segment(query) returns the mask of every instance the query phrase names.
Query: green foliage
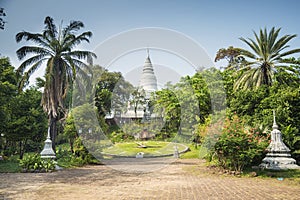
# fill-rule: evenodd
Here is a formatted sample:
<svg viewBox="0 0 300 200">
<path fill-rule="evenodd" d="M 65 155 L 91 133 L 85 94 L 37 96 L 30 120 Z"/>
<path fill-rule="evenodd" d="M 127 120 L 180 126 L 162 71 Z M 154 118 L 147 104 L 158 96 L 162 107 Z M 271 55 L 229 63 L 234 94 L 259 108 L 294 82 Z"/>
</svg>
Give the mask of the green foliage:
<svg viewBox="0 0 300 200">
<path fill-rule="evenodd" d="M 57 164 L 62 167 L 65 168 L 70 168 L 75 167 L 82 166 L 86 164 L 98 164 L 99 162 L 90 155 L 88 155 L 86 149 L 84 149 L 83 145 L 77 141 L 76 141 L 74 147 L 75 145 L 76 154 L 71 152 L 69 144 L 65 143 L 65 144 L 58 145 L 56 152 L 56 156 Z"/>
<path fill-rule="evenodd" d="M 122 131 L 115 132 L 115 131 L 110 134 L 110 139 L 112 143 L 116 143 L 120 142 L 129 141 L 135 138 L 133 136 Z"/>
<path fill-rule="evenodd" d="M 130 97 L 131 90 L 133 90 L 133 86 L 128 82 L 126 81 L 120 72 L 109 72 L 109 71 L 98 66 L 98 70 L 100 71 L 99 77 L 97 80 L 95 95 L 95 104 L 98 110 L 100 116 L 104 116 L 112 111 L 112 106 L 114 110 L 117 110 L 124 111 L 124 108 L 126 108 L 128 102 Z"/>
<path fill-rule="evenodd" d="M 4 156 L 3 155 L 4 160 L 0 160 L 0 173 L 15 173 L 20 172 L 21 169 L 19 165 L 19 159 L 18 161 L 17 156 L 12 156 L 8 158 Z"/>
<path fill-rule="evenodd" d="M 169 134 L 175 130 L 177 130 L 180 124 L 180 105 L 179 101 L 176 96 L 175 92 L 170 89 L 163 89 L 161 90 L 156 92 L 155 105 L 155 111 L 153 111 L 159 115 L 163 114 L 165 121 L 166 121 L 163 130 Z"/>
<path fill-rule="evenodd" d="M 227 112 L 230 117 L 234 112 L 239 116 L 249 125 L 253 127 L 259 127 L 263 130 L 270 130 L 273 123 L 272 111 L 276 110 L 276 120 L 283 134 L 284 141 L 290 148 L 292 152 L 300 149 L 299 139 L 300 135 L 299 131 L 300 129 L 300 118 L 298 114 L 300 111 L 300 104 L 299 100 L 300 96 L 300 91 L 299 84 L 292 84 L 288 86 L 276 83 L 271 86 L 262 86 L 255 90 L 239 90 L 227 95 L 227 103 L 228 107 Z M 300 77 L 290 74 L 288 77 L 299 83 L 300 81 Z M 280 72 L 276 75 L 282 77 L 286 76 L 284 73 Z"/>
<path fill-rule="evenodd" d="M 106 114 L 110 113 L 114 110 L 115 111 L 122 111 L 124 112 L 127 106 L 127 102 L 128 102 L 130 98 L 130 94 L 133 87 L 130 83 L 126 81 L 120 72 L 110 72 L 107 70 L 100 67 L 101 74 L 100 74 L 98 79 L 97 80 L 95 96 L 95 104 L 98 110 L 100 116 L 104 117 Z"/>
<path fill-rule="evenodd" d="M 75 123 L 75 127 L 78 129 L 81 128 L 82 130 L 82 135 L 84 135 L 86 139 L 90 138 L 94 138 L 96 139 L 97 135 L 101 134 L 102 135 L 107 133 L 108 129 L 108 125 L 106 124 L 103 116 L 99 116 L 97 110 L 93 105 L 87 104 L 83 104 L 83 105 L 73 108 L 71 116 L 74 119 L 69 119 L 72 121 L 69 123 Z M 92 129 L 92 134 L 88 134 L 88 129 Z M 71 129 L 73 133 L 74 135 L 74 127 Z"/>
<path fill-rule="evenodd" d="M 17 75 L 15 71 L 14 72 L 14 67 L 12 66 L 11 65 L 8 58 L 0 58 L 0 136 L 0 149 L 0 153 L 3 148 L 5 141 L 6 143 L 5 138 L 1 137 L 6 134 L 6 131 L 8 127 L 8 125 L 11 120 L 11 117 L 10 119 L 12 109 L 11 106 L 13 105 L 12 101 L 17 94 Z"/>
<path fill-rule="evenodd" d="M 234 85 L 235 89 L 247 89 L 252 88 L 256 89 L 263 85 L 267 86 L 271 86 L 276 82 L 283 84 L 289 84 L 291 81 L 285 82 L 286 79 L 281 79 L 280 76 L 276 76 L 277 73 L 282 72 L 286 72 L 286 74 L 295 74 L 299 75 L 299 61 L 293 60 L 286 58 L 286 56 L 290 56 L 295 53 L 299 53 L 300 49 L 285 50 L 290 47 L 288 44 L 292 39 L 296 37 L 296 34 L 290 35 L 286 35 L 279 37 L 280 28 L 276 29 L 274 26 L 269 32 L 265 29 L 260 29 L 259 34 L 254 32 L 255 39 L 250 39 L 240 38 L 240 40 L 247 44 L 251 51 L 243 49 L 239 49 L 240 53 L 239 56 L 245 57 L 245 61 L 241 63 L 240 70 L 243 72 L 236 81 Z M 236 68 L 236 66 L 232 66 L 232 68 Z M 297 65 L 290 65 L 295 64 Z"/>
<path fill-rule="evenodd" d="M 90 164 L 98 163 L 98 162 L 89 152 L 85 146 L 84 146 L 80 137 L 79 137 L 75 139 L 74 144 L 74 151 L 73 155 L 74 155 L 71 160 L 72 165 L 83 166 L 81 165 Z"/>
<path fill-rule="evenodd" d="M 146 99 L 145 101 L 146 95 L 145 91 L 144 89 L 140 87 L 137 87 L 133 89 L 131 93 L 130 101 L 130 105 L 132 105 L 135 113 L 135 117 L 137 117 L 137 111 L 140 107 L 140 109 L 144 109 L 144 105 L 146 104 Z"/>
<path fill-rule="evenodd" d="M 34 88 L 30 88 L 25 91 L 18 94 L 11 102 L 10 121 L 7 125 L 7 128 L 5 136 L 6 140 L 11 142 L 18 143 L 17 147 L 20 155 L 21 160 L 26 149 L 30 151 L 36 150 L 40 150 L 41 142 L 45 139 L 44 136 L 47 130 L 47 117 L 43 111 L 40 105 L 41 97 L 41 92 Z M 27 145 L 30 144 L 30 146 Z"/>
<path fill-rule="evenodd" d="M 201 124 L 205 123 L 207 117 L 211 114 L 215 114 L 225 109 L 225 100 L 226 94 L 223 85 L 222 75 L 219 70 L 213 68 L 205 70 L 200 70 L 190 78 L 190 76 L 182 77 L 179 83 L 172 85 L 168 84 L 166 88 L 156 92 L 155 101 L 155 111 L 158 113 L 162 113 L 165 123 L 165 125 L 162 132 L 166 132 L 169 134 L 175 132 L 192 137 L 192 134 L 199 123 Z"/>
<path fill-rule="evenodd" d="M 189 149 L 189 151 L 185 153 L 180 155 L 180 158 L 183 159 L 194 159 L 199 158 L 200 153 L 198 148 L 194 145 L 190 145 L 192 144 L 188 145 Z"/>
<path fill-rule="evenodd" d="M 73 154 L 73 147 L 74 141 L 78 136 L 75 125 L 74 120 L 74 119 L 71 112 L 68 115 L 68 116 L 65 122 L 64 131 L 63 133 L 64 135 L 69 141 L 71 151 Z"/>
<path fill-rule="evenodd" d="M 246 130 L 243 122 L 235 115 L 232 120 L 226 119 L 225 126 L 220 137 L 219 138 L 214 147 L 214 152 L 217 158 L 219 165 L 224 168 L 232 170 L 241 171 L 247 166 L 253 165 L 255 161 L 259 161 L 262 158 L 264 151 L 268 144 L 268 135 L 265 133 L 261 133 L 254 129 Z"/>
<path fill-rule="evenodd" d="M 226 59 L 228 63 L 228 66 L 230 66 L 236 63 L 238 63 L 238 59 L 237 58 L 240 53 L 240 49 L 236 48 L 232 47 L 234 46 L 229 46 L 227 49 L 223 48 L 219 49 L 217 53 L 215 58 L 215 62 L 219 61 L 223 59 Z"/>
<path fill-rule="evenodd" d="M 211 123 L 211 115 L 209 116 L 205 119 L 205 122 L 201 124 L 199 123 L 196 128 L 194 132 L 192 140 L 195 145 L 200 144 L 203 142 L 208 135 L 209 129 L 209 127 Z"/>
<path fill-rule="evenodd" d="M 25 172 L 41 172 L 45 171 L 46 172 L 50 172 L 54 170 L 55 168 L 56 163 L 54 160 L 50 159 L 43 159 L 37 154 L 32 154 L 34 155 L 29 155 L 25 156 L 21 161 L 20 159 L 20 166 L 23 170 Z"/>
<path fill-rule="evenodd" d="M 291 127 L 293 126 L 289 125 L 282 129 L 282 133 L 283 139 L 285 142 L 285 143 L 290 149 L 293 153 L 296 150 L 300 150 L 300 136 L 299 129 L 295 128 L 297 127 Z"/>
</svg>

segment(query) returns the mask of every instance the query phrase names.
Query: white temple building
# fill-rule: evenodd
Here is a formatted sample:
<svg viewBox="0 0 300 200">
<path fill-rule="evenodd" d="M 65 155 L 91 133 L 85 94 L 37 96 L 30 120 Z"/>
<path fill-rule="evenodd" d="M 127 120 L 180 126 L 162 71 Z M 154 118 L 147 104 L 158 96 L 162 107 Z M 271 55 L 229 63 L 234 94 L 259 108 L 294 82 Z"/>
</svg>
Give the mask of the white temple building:
<svg viewBox="0 0 300 200">
<path fill-rule="evenodd" d="M 150 99 L 151 93 L 157 91 L 157 79 L 155 75 L 153 66 L 151 61 L 150 59 L 149 52 L 147 49 L 147 57 L 144 63 L 139 83 L 139 88 L 144 90 L 145 94 L 145 98 L 146 104 L 148 104 Z M 143 105 L 139 105 L 136 114 L 133 107 L 128 101 L 127 111 L 125 112 L 121 112 L 115 113 L 115 111 L 113 111 L 105 117 L 107 121 L 110 120 L 117 120 L 117 123 L 124 123 L 129 121 L 132 119 L 144 119 L 146 115 L 147 116 L 151 118 L 148 105 Z"/>
</svg>

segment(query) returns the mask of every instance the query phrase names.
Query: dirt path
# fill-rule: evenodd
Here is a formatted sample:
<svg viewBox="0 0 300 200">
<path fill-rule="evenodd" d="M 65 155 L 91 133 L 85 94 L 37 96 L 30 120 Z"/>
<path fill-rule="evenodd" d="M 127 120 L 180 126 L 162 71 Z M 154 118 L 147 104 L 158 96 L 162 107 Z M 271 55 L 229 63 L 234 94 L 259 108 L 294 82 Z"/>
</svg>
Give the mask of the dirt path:
<svg viewBox="0 0 300 200">
<path fill-rule="evenodd" d="M 279 181 L 275 179 L 245 178 L 227 177 L 206 173 L 206 169 L 203 165 L 203 161 L 197 160 L 179 160 L 174 163 L 167 166 L 159 170 L 149 173 L 127 173 L 115 170 L 107 166 L 89 166 L 82 168 L 63 170 L 55 173 L 39 174 L 0 174 L 0 200 L 16 199 L 29 200 L 37 199 L 40 200 L 61 200 L 66 199 L 70 200 L 77 199 L 83 200 L 88 199 L 174 199 L 276 199 L 300 199 L 300 186 L 294 185 L 289 185 L 284 181 Z"/>
</svg>

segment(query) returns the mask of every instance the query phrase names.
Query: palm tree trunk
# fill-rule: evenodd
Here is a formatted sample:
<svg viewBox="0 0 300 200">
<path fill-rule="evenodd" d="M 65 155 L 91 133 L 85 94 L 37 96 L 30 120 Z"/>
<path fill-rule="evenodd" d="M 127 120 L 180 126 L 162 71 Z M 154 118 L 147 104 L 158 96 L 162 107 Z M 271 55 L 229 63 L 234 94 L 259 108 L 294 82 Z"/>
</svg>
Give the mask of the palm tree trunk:
<svg viewBox="0 0 300 200">
<path fill-rule="evenodd" d="M 55 144 L 57 133 L 57 120 L 58 122 L 57 118 L 54 118 L 50 113 L 49 117 L 50 125 L 49 123 L 50 129 L 50 137 L 52 141 L 52 147 L 55 153 L 56 148 L 55 150 L 56 146 Z"/>
</svg>

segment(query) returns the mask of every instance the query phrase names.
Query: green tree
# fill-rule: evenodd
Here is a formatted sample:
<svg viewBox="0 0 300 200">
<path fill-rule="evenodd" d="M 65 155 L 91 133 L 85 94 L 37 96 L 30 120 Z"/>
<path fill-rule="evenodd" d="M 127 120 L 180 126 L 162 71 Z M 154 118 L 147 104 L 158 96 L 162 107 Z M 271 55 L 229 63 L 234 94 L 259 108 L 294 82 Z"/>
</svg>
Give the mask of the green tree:
<svg viewBox="0 0 300 200">
<path fill-rule="evenodd" d="M 252 52 L 244 49 L 240 49 L 240 56 L 244 56 L 245 60 L 240 68 L 243 72 L 235 83 L 235 89 L 242 88 L 242 89 L 253 88 L 257 88 L 262 85 L 270 86 L 276 81 L 283 83 L 283 80 L 279 77 L 274 75 L 280 70 L 285 71 L 291 73 L 298 73 L 298 71 L 293 64 L 299 64 L 299 62 L 295 60 L 287 59 L 286 56 L 289 56 L 295 53 L 299 53 L 300 49 L 285 50 L 289 47 L 288 42 L 297 36 L 295 35 L 285 35 L 279 38 L 279 33 L 281 29 L 277 29 L 273 27 L 268 33 L 266 27 L 263 31 L 261 28 L 259 34 L 254 32 L 255 39 L 254 40 L 250 38 L 246 39 L 242 37 L 239 39 L 248 45 L 252 51 Z"/>
<path fill-rule="evenodd" d="M 64 136 L 66 136 L 66 137 L 69 141 L 70 148 L 72 153 L 74 153 L 74 143 L 76 139 L 78 136 L 75 125 L 74 120 L 74 116 L 73 118 L 71 111 L 68 115 L 68 116 L 65 123 L 64 130 Z"/>
<path fill-rule="evenodd" d="M 84 69 L 89 67 L 81 60 L 97 56 L 93 53 L 88 51 L 74 50 L 77 45 L 84 41 L 89 42 L 89 38 L 93 35 L 90 31 L 84 32 L 78 35 L 74 35 L 85 25 L 79 21 L 71 21 L 69 25 L 63 28 L 57 28 L 54 23 L 52 17 L 46 17 L 44 22 L 45 28 L 42 33 L 32 33 L 25 31 L 19 32 L 16 36 L 16 41 L 19 42 L 24 40 L 33 42 L 37 46 L 24 46 L 17 50 L 17 55 L 20 60 L 24 58 L 28 55 L 33 55 L 33 56 L 24 61 L 19 67 L 18 72 L 24 75 L 20 83 L 20 88 L 22 88 L 28 81 L 29 76 L 35 72 L 43 63 L 46 63 L 45 78 L 45 82 L 42 103 L 44 109 L 48 115 L 51 137 L 53 141 L 53 147 L 55 150 L 55 141 L 57 133 L 57 123 L 59 119 L 66 115 L 65 105 L 64 101 L 68 93 L 69 86 L 72 84 L 76 76 L 87 76 Z"/>
<path fill-rule="evenodd" d="M 223 48 L 219 49 L 217 53 L 215 58 L 215 62 L 217 62 L 224 59 L 228 62 L 228 66 L 225 68 L 236 66 L 236 68 L 239 68 L 239 66 L 244 60 L 245 59 L 241 56 L 239 56 L 241 51 L 240 50 L 239 48 L 236 48 L 232 46 L 229 46 L 227 49 Z"/>
<path fill-rule="evenodd" d="M 165 123 L 162 131 L 163 137 L 164 138 L 169 137 L 171 133 L 179 129 L 180 123 L 180 118 L 181 108 L 179 100 L 176 95 L 174 90 L 172 89 L 173 85 L 170 85 L 166 88 L 156 92 L 154 107 L 154 112 L 163 117 Z"/>
<path fill-rule="evenodd" d="M 140 106 L 144 106 L 146 102 L 145 97 L 146 96 L 145 92 L 142 88 L 136 87 L 138 88 L 134 88 L 131 94 L 130 104 L 133 105 L 134 110 L 135 114 L 136 119 L 137 117 L 137 111 Z"/>
<path fill-rule="evenodd" d="M 8 144 L 6 143 L 8 142 L 4 140 L 7 132 L 8 124 L 10 120 L 11 114 L 11 108 L 12 102 L 15 97 L 17 94 L 17 75 L 15 71 L 14 72 L 14 67 L 12 66 L 11 65 L 8 58 L 0 58 L 0 149 L 1 151 L 4 147 L 4 143 Z"/>
<path fill-rule="evenodd" d="M 97 81 L 95 95 L 95 104 L 98 109 L 99 114 L 104 117 L 104 116 L 112 111 L 112 109 L 116 110 L 125 111 L 124 108 L 126 108 L 128 102 L 130 97 L 130 92 L 133 88 L 133 87 L 130 83 L 126 81 L 120 72 L 110 72 L 107 70 L 102 68 L 102 72 Z"/>
<path fill-rule="evenodd" d="M 6 135 L 6 139 L 9 141 L 14 142 L 18 144 L 18 149 L 21 160 L 24 153 L 26 149 L 25 149 L 29 142 L 36 144 L 35 146 L 41 146 L 41 141 L 45 140 L 44 135 L 47 131 L 47 117 L 43 111 L 40 104 L 41 100 L 41 93 L 35 88 L 31 88 L 19 94 L 12 100 L 10 121 L 8 124 Z"/>
<path fill-rule="evenodd" d="M 271 130 L 273 122 L 272 111 L 276 109 L 276 120 L 279 125 L 283 135 L 284 142 L 288 145 L 292 152 L 300 149 L 300 128 L 299 124 L 300 120 L 298 113 L 300 112 L 300 103 L 299 105 L 300 91 L 299 84 L 291 84 L 287 86 L 277 82 L 270 86 L 262 86 L 254 90 L 239 90 L 232 93 L 229 97 L 227 103 L 229 116 L 235 113 L 245 121 L 249 125 L 253 127 L 259 128 L 262 130 Z M 300 77 L 292 74 L 286 76 L 285 72 L 278 72 L 278 76 L 292 79 L 299 83 L 300 81 Z"/>
</svg>

